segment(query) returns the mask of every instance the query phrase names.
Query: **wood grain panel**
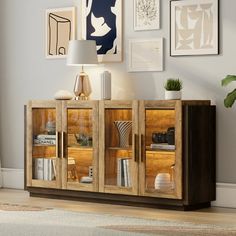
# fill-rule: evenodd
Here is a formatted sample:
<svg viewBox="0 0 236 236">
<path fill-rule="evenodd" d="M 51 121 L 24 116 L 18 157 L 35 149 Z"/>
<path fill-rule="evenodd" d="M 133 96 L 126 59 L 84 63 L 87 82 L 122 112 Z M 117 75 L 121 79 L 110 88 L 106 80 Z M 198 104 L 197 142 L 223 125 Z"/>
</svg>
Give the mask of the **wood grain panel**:
<svg viewBox="0 0 236 236">
<path fill-rule="evenodd" d="M 33 108 L 32 111 L 33 132 L 33 135 L 43 134 L 47 134 L 46 125 L 47 122 L 50 121 L 56 122 L 56 109 L 37 108 Z"/>
<path fill-rule="evenodd" d="M 32 153 L 33 158 L 45 158 L 56 157 L 56 147 L 54 146 L 33 146 L 33 155 Z"/>
<path fill-rule="evenodd" d="M 112 150 L 107 149 L 106 151 L 105 168 L 105 185 L 117 185 L 117 166 L 118 158 L 129 158 L 131 159 L 133 157 L 132 150 Z M 132 165 L 132 163 L 130 160 L 130 164 Z"/>
<path fill-rule="evenodd" d="M 75 160 L 75 166 L 79 180 L 84 176 L 88 176 L 89 174 L 89 166 L 93 166 L 93 150 L 91 149 L 86 149 L 84 150 L 80 148 L 68 148 L 68 158 L 71 158 Z"/>
<path fill-rule="evenodd" d="M 67 112 L 67 122 L 68 120 L 67 127 L 68 131 L 67 129 L 68 134 L 79 134 L 92 135 L 93 126 L 92 119 L 92 109 L 68 109 Z"/>
<path fill-rule="evenodd" d="M 119 144 L 119 138 L 117 129 L 115 125 L 114 126 L 114 121 L 132 121 L 132 110 L 130 109 L 106 109 L 105 112 L 105 139 L 106 147 L 117 147 Z M 132 130 L 130 133 L 130 146 L 132 142 Z"/>
<path fill-rule="evenodd" d="M 146 135 L 146 146 L 150 146 L 151 143 L 153 143 L 152 140 L 152 134 L 153 132 L 160 133 L 167 132 L 167 129 L 171 127 L 175 127 L 175 110 L 169 110 L 151 109 L 147 109 L 145 113 L 146 115 L 146 123 L 145 121 L 146 129 L 145 127 Z"/>
<path fill-rule="evenodd" d="M 173 178 L 173 169 L 170 167 L 175 164 L 175 153 L 173 152 L 162 152 L 157 153 L 151 152 L 147 152 L 146 155 L 146 189 L 154 189 L 154 185 L 155 179 L 157 174 L 162 173 L 169 173 L 171 177 L 172 180 Z"/>
</svg>

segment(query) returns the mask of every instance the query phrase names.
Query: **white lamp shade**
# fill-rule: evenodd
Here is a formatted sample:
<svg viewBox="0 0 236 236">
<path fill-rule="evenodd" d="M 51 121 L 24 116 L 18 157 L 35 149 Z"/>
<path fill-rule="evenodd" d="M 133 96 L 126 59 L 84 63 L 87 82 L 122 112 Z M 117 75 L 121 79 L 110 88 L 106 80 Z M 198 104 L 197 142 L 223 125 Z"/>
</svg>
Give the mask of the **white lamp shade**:
<svg viewBox="0 0 236 236">
<path fill-rule="evenodd" d="M 69 43 L 67 59 L 67 65 L 69 66 L 88 65 L 94 65 L 98 64 L 97 54 L 96 43 L 94 40 L 71 40 Z"/>
</svg>

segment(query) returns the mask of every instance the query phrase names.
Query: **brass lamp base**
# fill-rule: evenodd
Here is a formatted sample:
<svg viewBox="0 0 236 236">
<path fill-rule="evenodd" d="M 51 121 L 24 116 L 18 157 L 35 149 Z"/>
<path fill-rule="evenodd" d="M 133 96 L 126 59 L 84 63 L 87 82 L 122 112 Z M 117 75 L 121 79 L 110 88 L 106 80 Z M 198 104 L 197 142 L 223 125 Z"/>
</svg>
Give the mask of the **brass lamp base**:
<svg viewBox="0 0 236 236">
<path fill-rule="evenodd" d="M 76 77 L 76 79 L 74 87 L 75 100 L 89 100 L 89 97 L 91 93 L 92 92 L 90 83 L 88 75 L 82 71 L 79 76 L 78 74 Z"/>
</svg>

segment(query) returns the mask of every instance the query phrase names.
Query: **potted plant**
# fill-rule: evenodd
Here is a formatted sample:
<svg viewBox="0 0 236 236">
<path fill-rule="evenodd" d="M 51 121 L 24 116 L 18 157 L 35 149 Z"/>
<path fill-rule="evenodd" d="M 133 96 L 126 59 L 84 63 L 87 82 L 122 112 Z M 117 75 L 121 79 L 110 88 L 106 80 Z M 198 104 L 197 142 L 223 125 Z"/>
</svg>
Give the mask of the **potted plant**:
<svg viewBox="0 0 236 236">
<path fill-rule="evenodd" d="M 165 87 L 165 99 L 168 100 L 174 100 L 181 99 L 181 93 L 182 85 L 182 81 L 181 81 L 178 79 L 168 79 L 164 87 Z"/>
<path fill-rule="evenodd" d="M 224 103 L 225 107 L 229 108 L 232 107 L 236 99 L 236 89 L 235 89 L 229 93 L 224 100 Z M 222 81 L 222 86 L 226 86 L 230 83 L 234 81 L 236 81 L 236 75 L 227 75 L 226 78 L 225 77 Z"/>
</svg>

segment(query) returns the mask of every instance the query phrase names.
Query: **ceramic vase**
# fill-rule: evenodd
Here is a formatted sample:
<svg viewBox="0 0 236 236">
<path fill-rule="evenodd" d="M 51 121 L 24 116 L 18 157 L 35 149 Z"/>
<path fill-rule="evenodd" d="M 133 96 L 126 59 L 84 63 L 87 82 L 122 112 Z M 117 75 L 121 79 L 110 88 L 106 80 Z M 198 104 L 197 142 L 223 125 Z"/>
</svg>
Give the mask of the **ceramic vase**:
<svg viewBox="0 0 236 236">
<path fill-rule="evenodd" d="M 114 123 L 118 131 L 119 137 L 119 147 L 129 147 L 129 137 L 132 127 L 132 121 L 114 121 Z"/>
</svg>

